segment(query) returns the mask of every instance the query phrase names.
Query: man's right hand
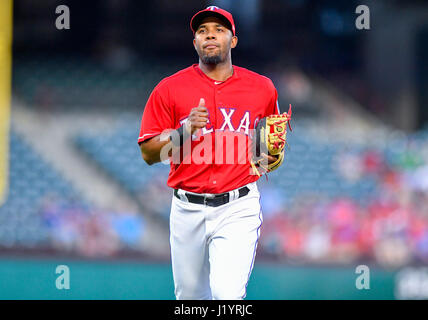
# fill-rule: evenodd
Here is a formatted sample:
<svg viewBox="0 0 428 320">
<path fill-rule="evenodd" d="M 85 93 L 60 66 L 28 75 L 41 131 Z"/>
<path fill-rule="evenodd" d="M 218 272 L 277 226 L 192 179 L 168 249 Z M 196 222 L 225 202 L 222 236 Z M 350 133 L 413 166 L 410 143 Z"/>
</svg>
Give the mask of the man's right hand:
<svg viewBox="0 0 428 320">
<path fill-rule="evenodd" d="M 208 111 L 206 107 L 205 106 L 205 100 L 201 97 L 198 107 L 193 108 L 190 113 L 185 124 L 185 126 L 186 130 L 192 134 L 197 130 L 205 127 L 208 121 Z"/>
</svg>

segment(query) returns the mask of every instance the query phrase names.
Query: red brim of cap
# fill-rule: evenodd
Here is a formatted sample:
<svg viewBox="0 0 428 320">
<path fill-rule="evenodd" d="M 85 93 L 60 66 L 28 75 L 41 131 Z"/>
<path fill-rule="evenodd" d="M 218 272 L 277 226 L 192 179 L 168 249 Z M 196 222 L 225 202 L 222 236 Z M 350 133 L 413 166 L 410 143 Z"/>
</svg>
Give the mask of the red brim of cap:
<svg viewBox="0 0 428 320">
<path fill-rule="evenodd" d="M 217 17 L 223 21 L 228 29 L 232 31 L 233 35 L 235 35 L 235 31 L 233 30 L 231 22 L 229 21 L 227 17 L 220 13 L 215 11 L 208 10 L 204 10 L 195 14 L 192 18 L 190 23 L 191 29 L 194 34 L 204 18 L 212 16 Z"/>
</svg>

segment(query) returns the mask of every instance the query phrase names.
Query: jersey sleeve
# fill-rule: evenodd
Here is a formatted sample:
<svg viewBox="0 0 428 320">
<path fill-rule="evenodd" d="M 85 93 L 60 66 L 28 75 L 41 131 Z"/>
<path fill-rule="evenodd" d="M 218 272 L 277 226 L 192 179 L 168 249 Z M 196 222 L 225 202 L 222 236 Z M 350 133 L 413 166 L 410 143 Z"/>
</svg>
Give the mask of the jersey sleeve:
<svg viewBox="0 0 428 320">
<path fill-rule="evenodd" d="M 173 113 L 171 104 L 169 98 L 168 87 L 158 85 L 153 91 L 150 96 L 146 104 L 142 117 L 140 131 L 138 139 L 138 144 L 139 144 L 150 138 L 151 138 L 160 134 L 165 130 L 173 127 L 173 119 L 172 115 Z"/>
</svg>

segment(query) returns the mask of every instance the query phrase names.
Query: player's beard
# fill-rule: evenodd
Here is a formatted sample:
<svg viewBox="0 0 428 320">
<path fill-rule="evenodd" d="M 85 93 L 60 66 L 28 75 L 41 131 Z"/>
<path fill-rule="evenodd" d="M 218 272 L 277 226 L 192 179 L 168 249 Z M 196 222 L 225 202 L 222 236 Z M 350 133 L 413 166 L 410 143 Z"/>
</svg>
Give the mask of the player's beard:
<svg viewBox="0 0 428 320">
<path fill-rule="evenodd" d="M 220 54 L 215 54 L 217 55 L 203 55 L 201 58 L 201 59 L 204 64 L 211 65 L 216 65 L 222 62 L 223 62 L 223 60 Z"/>
<path fill-rule="evenodd" d="M 221 50 L 218 51 L 220 52 L 213 54 L 201 52 L 200 58 L 203 63 L 207 65 L 216 65 L 221 63 L 225 61 L 226 57 L 223 55 Z"/>
</svg>

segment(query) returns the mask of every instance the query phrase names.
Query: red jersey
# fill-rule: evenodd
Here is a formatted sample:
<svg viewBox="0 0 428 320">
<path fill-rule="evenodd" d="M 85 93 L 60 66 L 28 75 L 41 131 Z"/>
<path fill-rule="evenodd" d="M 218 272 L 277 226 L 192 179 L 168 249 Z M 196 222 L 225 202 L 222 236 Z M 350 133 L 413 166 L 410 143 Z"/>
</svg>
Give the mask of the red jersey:
<svg viewBox="0 0 428 320">
<path fill-rule="evenodd" d="M 252 170 L 246 153 L 242 154 L 237 141 L 241 136 L 248 140 L 259 119 L 272 114 L 279 114 L 278 97 L 277 91 L 270 79 L 266 77 L 241 67 L 233 66 L 233 75 L 223 82 L 215 81 L 204 74 L 197 64 L 193 65 L 174 74 L 162 80 L 155 88 L 148 99 L 143 113 L 138 143 L 142 142 L 160 134 L 165 130 L 179 128 L 189 116 L 191 109 L 197 107 L 201 98 L 205 98 L 205 106 L 208 110 L 209 118 L 205 128 L 197 130 L 191 142 L 191 153 L 180 163 L 171 163 L 167 184 L 172 188 L 198 193 L 221 193 L 229 191 L 258 180 L 258 175 L 251 174 Z M 224 149 L 224 141 L 218 139 L 218 133 L 239 138 L 233 140 L 232 151 L 230 147 Z M 228 151 L 233 159 L 233 164 L 228 159 Z M 207 161 L 201 161 L 205 154 Z M 207 149 L 207 140 L 211 143 Z M 199 155 L 198 159 L 194 155 Z"/>
</svg>

